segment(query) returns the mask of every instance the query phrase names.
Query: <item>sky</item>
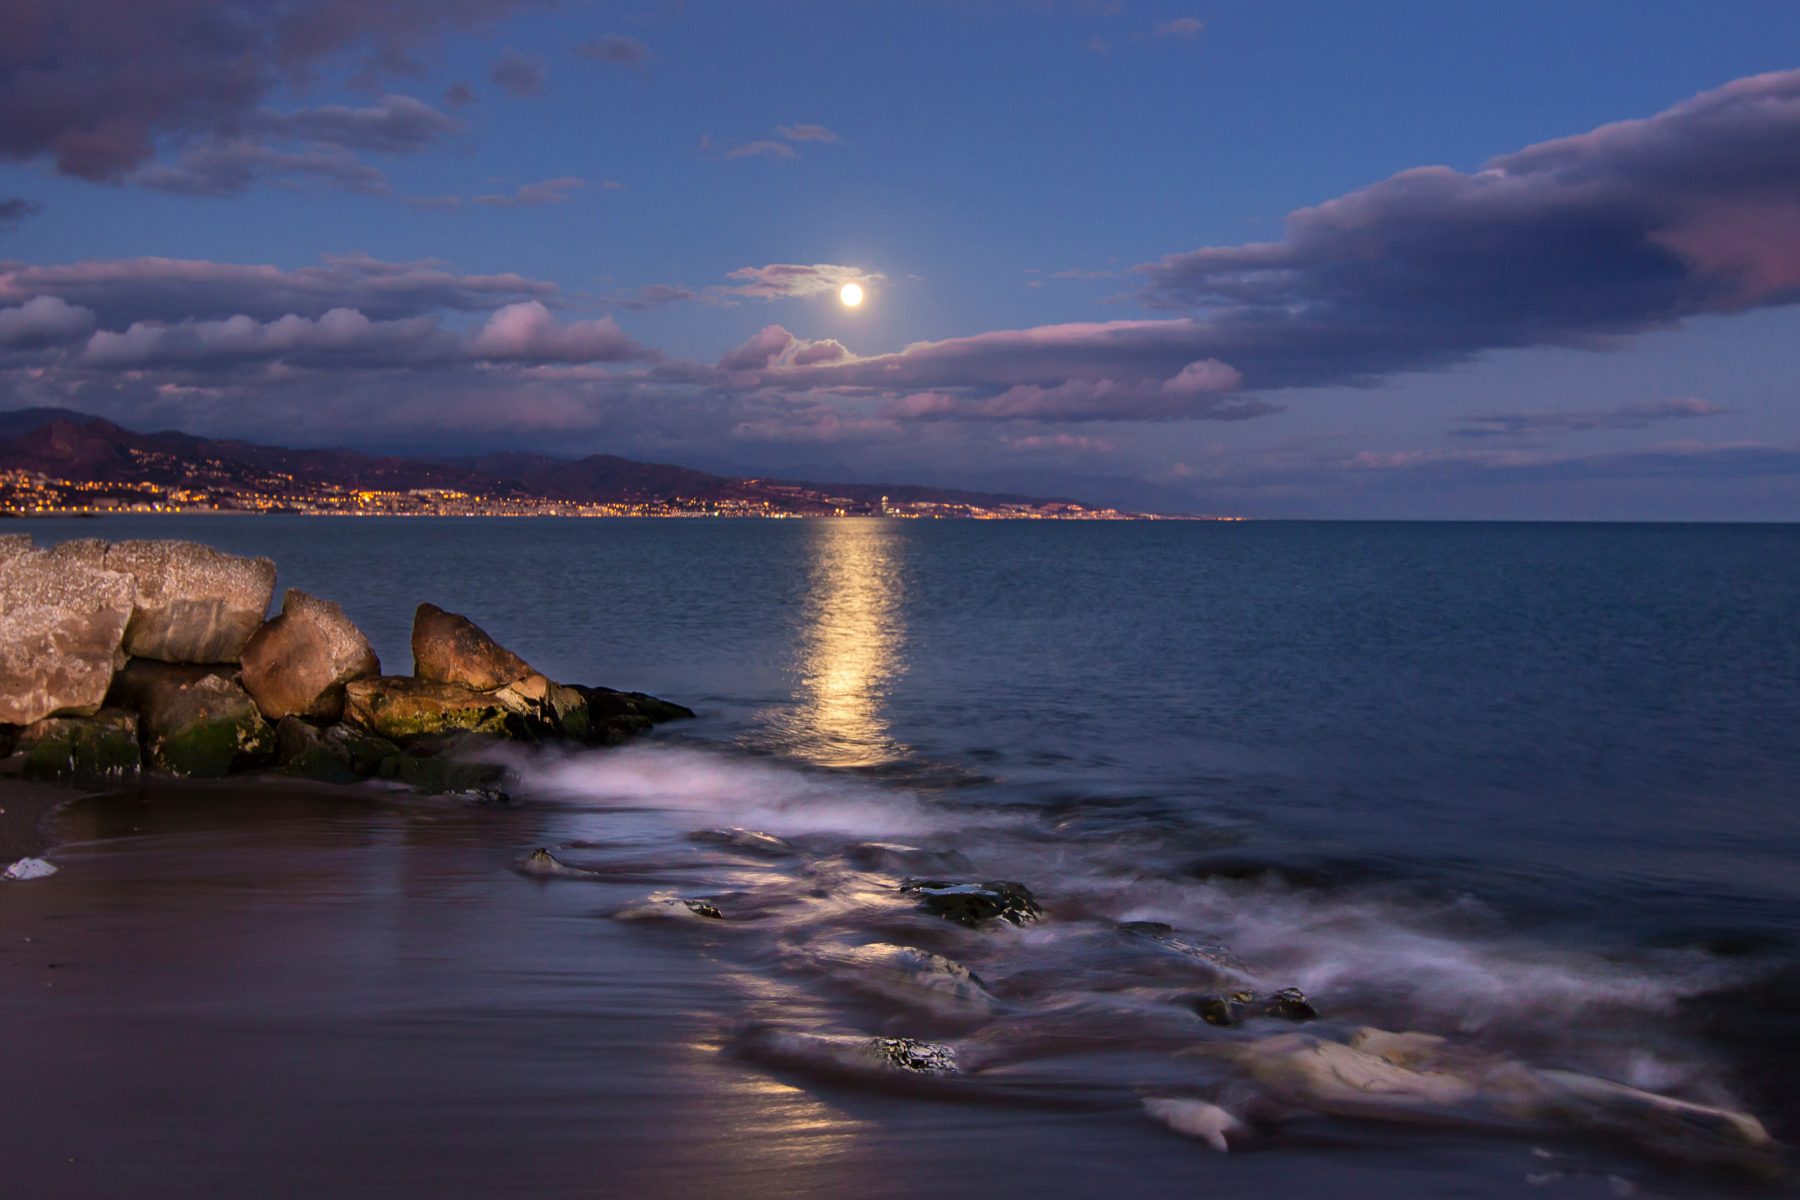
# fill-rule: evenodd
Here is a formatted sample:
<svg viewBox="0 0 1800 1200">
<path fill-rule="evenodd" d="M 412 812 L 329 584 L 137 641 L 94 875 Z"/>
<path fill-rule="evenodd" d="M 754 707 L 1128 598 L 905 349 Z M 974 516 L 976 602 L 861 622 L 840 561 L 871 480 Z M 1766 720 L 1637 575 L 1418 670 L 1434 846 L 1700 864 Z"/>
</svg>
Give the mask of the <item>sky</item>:
<svg viewBox="0 0 1800 1200">
<path fill-rule="evenodd" d="M 1800 520 L 1800 5 L 1782 2 L 1211 2 L 1199 0 L 0 0 L 0 408 L 63 406 L 138 428 L 438 456 L 506 449 L 622 455 L 742 474 L 1027 491 L 1158 510 L 1273 517 Z M 839 302 L 844 282 L 865 288 L 859 308 Z"/>
</svg>

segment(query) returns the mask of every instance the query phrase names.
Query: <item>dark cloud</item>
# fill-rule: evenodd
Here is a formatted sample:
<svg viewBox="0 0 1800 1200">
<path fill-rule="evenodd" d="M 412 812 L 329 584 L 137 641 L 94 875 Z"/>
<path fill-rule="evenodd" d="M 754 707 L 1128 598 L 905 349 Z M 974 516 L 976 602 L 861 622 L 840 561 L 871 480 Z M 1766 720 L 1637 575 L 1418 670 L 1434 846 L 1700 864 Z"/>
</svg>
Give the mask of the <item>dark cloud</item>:
<svg viewBox="0 0 1800 1200">
<path fill-rule="evenodd" d="M 460 81 L 452 84 L 447 88 L 444 94 L 444 102 L 453 107 L 461 107 L 473 102 L 475 98 L 475 92 L 469 84 Z"/>
<path fill-rule="evenodd" d="M 8 349 L 27 349 L 68 343 L 84 337 L 94 328 L 95 315 L 90 309 L 70 305 L 54 296 L 38 296 L 18 306 L 0 308 L 0 347 Z"/>
<path fill-rule="evenodd" d="M 245 121 L 247 132 L 266 139 L 299 141 L 336 146 L 347 150 L 397 154 L 415 153 L 428 147 L 461 128 L 458 122 L 430 105 L 410 96 L 392 94 L 383 96 L 372 106 L 359 107 L 332 105 L 286 113 L 259 110 Z"/>
<path fill-rule="evenodd" d="M 1497 437 L 1527 437 L 1558 433 L 1647 428 L 1661 422 L 1725 415 L 1732 411 L 1696 398 L 1680 398 L 1661 401 L 1636 402 L 1608 409 L 1592 410 L 1538 411 L 1480 414 L 1461 417 L 1451 431 L 1454 436 L 1474 438 Z"/>
<path fill-rule="evenodd" d="M 530 55 L 509 47 L 504 49 L 490 70 L 490 79 L 497 85 L 516 96 L 529 96 L 539 94 L 543 88 L 545 73 L 545 62 L 540 56 Z"/>
<path fill-rule="evenodd" d="M 334 146 L 314 146 L 295 151 L 281 150 L 263 143 L 242 138 L 210 140 L 190 147 L 170 162 L 145 165 L 129 177 L 142 186 L 171 193 L 219 198 L 234 196 L 261 182 L 293 187 L 310 180 L 346 191 L 372 196 L 388 196 L 392 190 L 385 174 L 348 151 Z"/>
<path fill-rule="evenodd" d="M 1502 156 L 1472 175 L 1444 167 L 1418 168 L 1289 217 L 1283 241 L 1188 251 L 1142 267 L 1148 304 L 1203 312 L 1190 329 L 1194 352 L 1231 362 L 1253 389 L 1370 382 L 1393 372 L 1444 367 L 1495 349 L 1541 346 L 1604 346 L 1612 339 L 1674 324 L 1687 317 L 1793 303 L 1800 290 L 1800 70 L 1741 79 L 1646 119 L 1623 122 Z"/>
<path fill-rule="evenodd" d="M 599 62 L 622 67 L 640 67 L 649 63 L 652 53 L 643 42 L 628 36 L 613 34 L 584 42 L 577 46 L 576 53 Z"/>
<path fill-rule="evenodd" d="M 170 322 L 241 315 L 267 320 L 290 314 L 315 318 L 334 308 L 351 308 L 380 320 L 440 311 L 483 312 L 520 300 L 554 301 L 559 291 L 553 284 L 515 274 L 462 275 L 433 260 L 405 263 L 389 262 L 364 255 L 328 255 L 319 266 L 285 269 L 272 266 L 158 258 L 98 260 L 52 266 L 0 261 L 0 305 L 20 304 L 45 295 L 93 310 L 109 326 L 147 319 Z"/>
<path fill-rule="evenodd" d="M 302 79 L 326 61 L 355 58 L 369 75 L 414 68 L 414 56 L 447 30 L 486 23 L 519 7 L 519 0 L 214 0 L 57 0 L 0 0 L 0 159 L 51 159 L 60 173 L 114 182 L 153 158 L 160 139 L 235 137 L 275 86 Z"/>
<path fill-rule="evenodd" d="M 12 197 L 2 197 L 0 201 L 0 232 L 4 232 L 13 228 L 42 211 L 42 205 L 24 198 Z"/>
</svg>

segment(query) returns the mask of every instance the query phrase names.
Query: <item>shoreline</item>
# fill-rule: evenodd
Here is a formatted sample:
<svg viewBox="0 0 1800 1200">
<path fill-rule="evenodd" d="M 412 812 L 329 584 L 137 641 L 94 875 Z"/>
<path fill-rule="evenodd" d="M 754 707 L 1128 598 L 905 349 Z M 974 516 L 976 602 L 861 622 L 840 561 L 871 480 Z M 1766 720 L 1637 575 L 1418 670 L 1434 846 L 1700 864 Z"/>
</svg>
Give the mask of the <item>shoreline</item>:
<svg viewBox="0 0 1800 1200">
<path fill-rule="evenodd" d="M 26 780 L 10 771 L 0 775 L 0 866 L 7 865 L 26 857 L 40 857 L 60 843 L 45 828 L 55 812 L 71 802 L 97 794 L 87 788 L 63 783 Z"/>
</svg>

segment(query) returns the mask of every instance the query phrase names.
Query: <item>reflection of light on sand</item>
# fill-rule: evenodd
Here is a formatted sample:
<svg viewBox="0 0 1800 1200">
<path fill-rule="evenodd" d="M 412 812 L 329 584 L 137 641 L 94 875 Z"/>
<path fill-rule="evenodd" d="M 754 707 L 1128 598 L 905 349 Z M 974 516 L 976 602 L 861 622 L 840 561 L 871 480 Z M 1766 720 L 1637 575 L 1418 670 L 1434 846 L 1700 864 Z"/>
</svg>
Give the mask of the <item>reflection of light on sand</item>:
<svg viewBox="0 0 1800 1200">
<path fill-rule="evenodd" d="M 891 522 L 847 519 L 814 523 L 806 624 L 799 649 L 800 703 L 792 718 L 793 751 L 820 765 L 844 767 L 873 765 L 892 758 L 903 749 L 891 739 L 882 708 L 888 683 L 905 668 L 902 658 L 904 590 L 898 529 Z"/>
<path fill-rule="evenodd" d="M 859 1139 L 869 1123 L 827 1103 L 802 1088 L 779 1081 L 721 1051 L 717 1045 L 691 1043 L 689 1049 L 708 1055 L 709 1137 L 721 1137 L 732 1145 L 732 1157 L 739 1183 L 755 1191 L 760 1183 L 773 1195 L 847 1195 L 859 1167 L 866 1166 L 859 1154 Z"/>
</svg>

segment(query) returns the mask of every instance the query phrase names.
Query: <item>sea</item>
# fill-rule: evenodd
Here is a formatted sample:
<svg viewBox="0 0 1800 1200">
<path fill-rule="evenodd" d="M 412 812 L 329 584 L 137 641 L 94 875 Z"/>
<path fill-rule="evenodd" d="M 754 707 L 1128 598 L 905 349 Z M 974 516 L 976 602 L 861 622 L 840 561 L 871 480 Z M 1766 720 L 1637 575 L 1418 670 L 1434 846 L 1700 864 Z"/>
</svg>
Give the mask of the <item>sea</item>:
<svg viewBox="0 0 1800 1200">
<path fill-rule="evenodd" d="M 39 539 L 179 537 L 277 561 L 279 584 L 340 602 L 394 673 L 408 673 L 411 613 L 424 600 L 464 614 L 555 679 L 656 693 L 698 713 L 623 748 L 509 751 L 511 805 L 417 796 L 377 784 L 323 791 L 266 779 L 128 786 L 60 812 L 54 876 L 0 890 L 0 1191 L 22 1197 L 1006 1197 L 1791 1196 L 1794 1164 L 1782 1145 L 1749 1151 L 1706 1116 L 1641 1099 L 1640 1092 L 1751 1114 L 1783 1145 L 1800 1130 L 1800 525 L 353 519 L 267 516 L 7 522 Z M 1449 1098 L 1423 1104 L 1357 1055 L 1323 1084 L 1305 1072 L 1320 1046 L 1369 1046 L 1369 1029 L 1432 1035 L 1412 1069 Z M 1026 884 L 1042 918 L 967 928 L 922 907 L 916 882 Z M 956 1074 L 882 1070 L 867 1053 L 905 1040 L 951 1049 Z M 1263 1008 L 1281 988 L 1300 988 L 1314 1020 Z M 530 871 L 538 847 L 564 869 Z"/>
</svg>

